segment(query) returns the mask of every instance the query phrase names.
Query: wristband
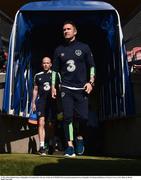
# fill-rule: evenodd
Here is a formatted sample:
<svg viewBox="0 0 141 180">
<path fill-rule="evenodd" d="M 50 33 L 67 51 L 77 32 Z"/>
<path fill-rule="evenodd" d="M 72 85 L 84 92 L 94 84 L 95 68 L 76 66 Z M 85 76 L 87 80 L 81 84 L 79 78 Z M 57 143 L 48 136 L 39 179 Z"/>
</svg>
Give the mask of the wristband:
<svg viewBox="0 0 141 180">
<path fill-rule="evenodd" d="M 89 81 L 89 83 L 90 83 L 93 88 L 94 86 L 94 82 Z"/>
</svg>

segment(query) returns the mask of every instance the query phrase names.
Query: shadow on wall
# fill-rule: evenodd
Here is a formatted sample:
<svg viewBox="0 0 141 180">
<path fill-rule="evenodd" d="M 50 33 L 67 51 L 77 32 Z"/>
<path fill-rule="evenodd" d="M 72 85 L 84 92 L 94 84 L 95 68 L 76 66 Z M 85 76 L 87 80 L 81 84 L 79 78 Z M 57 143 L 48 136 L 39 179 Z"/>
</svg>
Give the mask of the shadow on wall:
<svg viewBox="0 0 141 180">
<path fill-rule="evenodd" d="M 35 136 L 33 135 L 37 134 L 37 127 L 31 126 L 28 124 L 27 119 L 24 118 L 11 116 L 3 114 L 0 113 L 0 153 L 12 153 L 11 146 L 11 142 L 25 138 L 29 138 L 28 149 L 28 153 L 36 153 L 37 151 L 37 147 L 36 142 L 34 137 L 31 136 Z"/>
<path fill-rule="evenodd" d="M 25 147 L 26 147 L 26 153 L 36 154 L 37 152 L 38 142 L 35 140 L 37 140 L 34 135 L 37 135 L 37 126 L 35 126 L 28 124 L 28 120 L 25 118 L 21 117 L 17 117 L 8 115 L 0 114 L 0 153 L 11 153 L 16 152 L 20 153 L 24 151 Z M 92 155 L 101 154 L 101 150 L 104 149 L 101 147 L 102 139 L 102 134 L 100 130 L 100 128 L 96 127 L 95 128 L 87 126 L 86 126 L 84 131 L 85 147 L 85 155 Z M 61 142 L 63 141 L 64 143 L 64 136 L 62 136 L 62 133 L 63 129 L 61 128 L 57 128 L 57 132 L 55 133 L 57 137 L 61 138 Z M 65 145 L 66 144 L 63 144 L 63 150 Z M 26 137 L 26 143 L 24 140 Z M 21 141 L 16 141 L 18 140 L 23 140 Z M 19 146 L 17 147 L 14 146 Z"/>
</svg>

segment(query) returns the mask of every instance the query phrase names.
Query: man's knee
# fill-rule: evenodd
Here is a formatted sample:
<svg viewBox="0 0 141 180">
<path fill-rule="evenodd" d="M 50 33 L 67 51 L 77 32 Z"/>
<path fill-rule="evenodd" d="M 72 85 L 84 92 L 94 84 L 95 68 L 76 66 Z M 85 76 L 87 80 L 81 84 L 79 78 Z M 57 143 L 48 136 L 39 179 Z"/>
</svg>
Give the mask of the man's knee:
<svg viewBox="0 0 141 180">
<path fill-rule="evenodd" d="M 40 127 L 44 127 L 45 125 L 45 118 L 44 117 L 40 117 L 39 120 L 39 125 Z"/>
</svg>

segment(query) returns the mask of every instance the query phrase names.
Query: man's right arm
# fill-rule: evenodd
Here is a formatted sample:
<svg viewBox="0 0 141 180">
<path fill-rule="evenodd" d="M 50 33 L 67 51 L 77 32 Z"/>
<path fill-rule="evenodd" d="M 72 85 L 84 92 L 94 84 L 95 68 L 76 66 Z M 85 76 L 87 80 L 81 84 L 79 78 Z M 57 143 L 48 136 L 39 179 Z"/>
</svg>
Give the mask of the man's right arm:
<svg viewBox="0 0 141 180">
<path fill-rule="evenodd" d="M 36 111 L 36 102 L 35 104 L 38 93 L 38 86 L 36 85 L 34 85 L 33 93 L 32 102 L 32 110 L 33 112 Z"/>
</svg>

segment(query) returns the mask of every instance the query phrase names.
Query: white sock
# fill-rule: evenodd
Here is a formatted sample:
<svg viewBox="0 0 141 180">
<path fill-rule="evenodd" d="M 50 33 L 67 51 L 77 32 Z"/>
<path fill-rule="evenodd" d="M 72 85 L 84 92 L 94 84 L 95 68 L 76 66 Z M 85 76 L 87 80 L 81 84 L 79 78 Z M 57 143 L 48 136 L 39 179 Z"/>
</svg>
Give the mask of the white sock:
<svg viewBox="0 0 141 180">
<path fill-rule="evenodd" d="M 44 147 L 44 143 L 45 144 L 43 140 L 41 143 L 40 141 L 40 147 Z"/>
</svg>

